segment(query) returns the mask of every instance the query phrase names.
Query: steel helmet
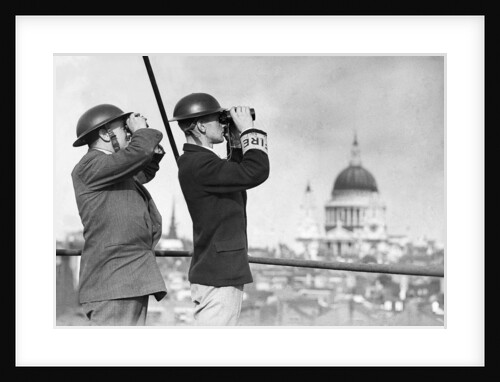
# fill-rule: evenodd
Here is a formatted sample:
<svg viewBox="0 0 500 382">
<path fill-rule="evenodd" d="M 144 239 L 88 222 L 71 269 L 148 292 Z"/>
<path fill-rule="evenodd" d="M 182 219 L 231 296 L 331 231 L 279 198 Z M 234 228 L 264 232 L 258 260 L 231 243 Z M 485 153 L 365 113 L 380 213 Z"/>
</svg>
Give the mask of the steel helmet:
<svg viewBox="0 0 500 382">
<path fill-rule="evenodd" d="M 83 146 L 88 143 L 85 138 L 86 138 L 88 134 L 97 129 L 104 126 L 104 125 L 117 119 L 133 113 L 131 112 L 124 112 L 119 108 L 110 104 L 102 104 L 95 106 L 88 110 L 79 118 L 76 129 L 77 139 L 73 144 L 73 147 Z"/>
<path fill-rule="evenodd" d="M 221 107 L 218 101 L 212 96 L 206 93 L 192 93 L 179 100 L 176 105 L 173 112 L 173 118 L 169 120 L 169 122 L 192 118 L 210 114 L 219 112 L 226 109 Z"/>
</svg>

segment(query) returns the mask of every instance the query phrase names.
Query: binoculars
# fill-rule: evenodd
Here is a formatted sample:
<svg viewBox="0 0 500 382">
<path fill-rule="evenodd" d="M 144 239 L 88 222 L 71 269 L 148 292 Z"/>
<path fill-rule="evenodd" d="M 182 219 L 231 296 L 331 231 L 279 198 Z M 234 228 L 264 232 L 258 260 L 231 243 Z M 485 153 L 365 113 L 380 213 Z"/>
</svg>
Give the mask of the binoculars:
<svg viewBox="0 0 500 382">
<path fill-rule="evenodd" d="M 222 124 L 231 124 L 233 121 L 229 110 L 223 110 L 225 111 L 221 111 L 219 115 L 219 122 Z M 255 120 L 255 110 L 252 108 L 250 108 L 250 112 L 253 120 Z"/>
<path fill-rule="evenodd" d="M 133 133 L 132 132 L 129 128 L 128 125 L 125 124 L 125 128 L 126 136 L 126 141 L 130 141 L 132 137 Z"/>
<path fill-rule="evenodd" d="M 125 120 L 124 128 L 126 133 L 126 140 L 129 141 L 130 141 L 133 134 L 133 133 L 130 129 L 127 123 L 127 120 Z M 144 117 L 139 113 L 132 113 L 133 115 L 137 117 L 141 117 L 146 120 L 148 120 Z M 148 123 L 146 121 L 146 127 L 149 127 Z"/>
</svg>

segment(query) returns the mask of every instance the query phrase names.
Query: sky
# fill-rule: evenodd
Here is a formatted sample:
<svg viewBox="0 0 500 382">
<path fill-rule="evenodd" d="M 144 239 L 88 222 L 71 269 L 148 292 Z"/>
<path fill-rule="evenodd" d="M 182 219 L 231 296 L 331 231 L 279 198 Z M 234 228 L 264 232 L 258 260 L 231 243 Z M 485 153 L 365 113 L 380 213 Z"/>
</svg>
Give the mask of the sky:
<svg viewBox="0 0 500 382">
<path fill-rule="evenodd" d="M 212 94 L 223 107 L 245 105 L 254 108 L 256 113 L 255 127 L 267 131 L 271 174 L 265 183 L 248 191 L 248 237 L 250 246 L 276 247 L 278 243 L 294 244 L 301 216 L 301 206 L 307 184 L 311 186 L 320 224 L 324 221 L 324 205 L 329 201 L 336 176 L 349 165 L 351 147 L 355 133 L 358 139 L 362 165 L 375 177 L 381 198 L 387 206 L 386 219 L 389 234 L 407 234 L 413 239 L 424 237 L 444 243 L 446 235 L 445 192 L 445 160 L 444 57 L 438 56 L 240 55 L 236 56 L 159 54 L 149 56 L 168 119 L 172 117 L 173 108 L 180 98 L 195 91 Z M 177 178 L 177 169 L 166 132 L 142 56 L 129 54 L 107 54 L 86 56 L 54 55 L 54 234 L 57 239 L 64 239 L 66 233 L 81 229 L 70 175 L 73 168 L 87 150 L 87 146 L 74 148 L 77 121 L 84 112 L 97 104 L 110 103 L 126 111 L 140 112 L 147 117 L 150 126 L 164 133 L 162 144 L 167 152 L 154 179 L 146 185 L 163 217 L 163 232 L 168 233 L 173 205 L 175 209 L 178 236 L 192 239 L 192 225 Z M 176 122 L 170 122 L 179 154 L 185 139 Z M 213 148 L 225 155 L 225 143 Z"/>
</svg>

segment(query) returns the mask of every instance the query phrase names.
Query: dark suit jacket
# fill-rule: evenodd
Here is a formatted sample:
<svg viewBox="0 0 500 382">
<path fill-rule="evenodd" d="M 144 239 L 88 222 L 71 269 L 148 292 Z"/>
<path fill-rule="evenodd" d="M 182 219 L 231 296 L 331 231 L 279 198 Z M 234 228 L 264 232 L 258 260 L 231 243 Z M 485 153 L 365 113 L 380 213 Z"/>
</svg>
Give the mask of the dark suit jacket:
<svg viewBox="0 0 500 382">
<path fill-rule="evenodd" d="M 253 281 L 248 261 L 248 253 L 246 207 L 246 191 L 264 182 L 269 177 L 269 163 L 267 151 L 251 149 L 242 155 L 242 149 L 234 149 L 230 161 L 222 159 L 215 153 L 204 147 L 186 143 L 183 148 L 184 152 L 178 159 L 180 185 L 193 223 L 193 235 L 194 249 L 189 271 L 189 281 L 193 283 L 212 286 L 230 286 L 246 284 Z M 266 134 L 258 130 L 251 129 L 261 134 Z"/>
<path fill-rule="evenodd" d="M 162 234 L 162 219 L 149 193 L 142 184 L 151 180 L 155 175 L 163 155 L 154 154 L 153 150 L 162 138 L 162 132 L 152 129 L 140 129 L 134 133 L 128 147 L 110 155 L 95 149 L 90 149 L 77 164 L 72 172 L 72 176 L 77 205 L 84 229 L 83 233 L 85 241 L 81 256 L 79 296 L 80 303 L 154 294 L 158 301 L 166 295 L 166 287 L 155 258 L 154 249 Z"/>
</svg>

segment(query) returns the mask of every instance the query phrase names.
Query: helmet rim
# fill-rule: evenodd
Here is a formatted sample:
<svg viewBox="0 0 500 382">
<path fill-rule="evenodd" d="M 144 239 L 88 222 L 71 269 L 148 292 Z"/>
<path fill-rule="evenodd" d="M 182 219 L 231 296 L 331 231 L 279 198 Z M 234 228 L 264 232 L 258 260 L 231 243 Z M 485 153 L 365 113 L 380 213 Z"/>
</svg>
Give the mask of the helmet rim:
<svg viewBox="0 0 500 382">
<path fill-rule="evenodd" d="M 173 113 L 173 117 L 167 121 L 170 122 L 199 117 L 206 115 L 217 113 L 226 109 L 221 106 L 215 97 L 207 93 L 192 93 L 183 97 L 176 104 Z"/>
<path fill-rule="evenodd" d="M 124 112 L 116 106 L 108 104 L 102 104 L 94 107 L 86 111 L 80 118 L 77 125 L 77 131 L 78 129 L 78 125 L 85 122 L 81 120 L 88 116 L 87 112 L 89 113 L 97 108 L 101 107 L 111 107 L 115 108 L 121 112 L 119 114 L 105 119 L 96 124 L 89 127 L 78 135 L 77 138 L 73 144 L 73 147 L 77 147 L 82 146 L 88 143 L 85 138 L 88 134 L 105 125 L 106 124 L 129 115 L 133 112 Z"/>
<path fill-rule="evenodd" d="M 169 119 L 169 122 L 171 122 L 185 119 L 194 118 L 206 115 L 217 113 L 226 109 L 221 107 L 213 110 L 208 110 L 196 113 L 191 114 L 187 114 L 175 117 L 171 119 Z"/>
</svg>

